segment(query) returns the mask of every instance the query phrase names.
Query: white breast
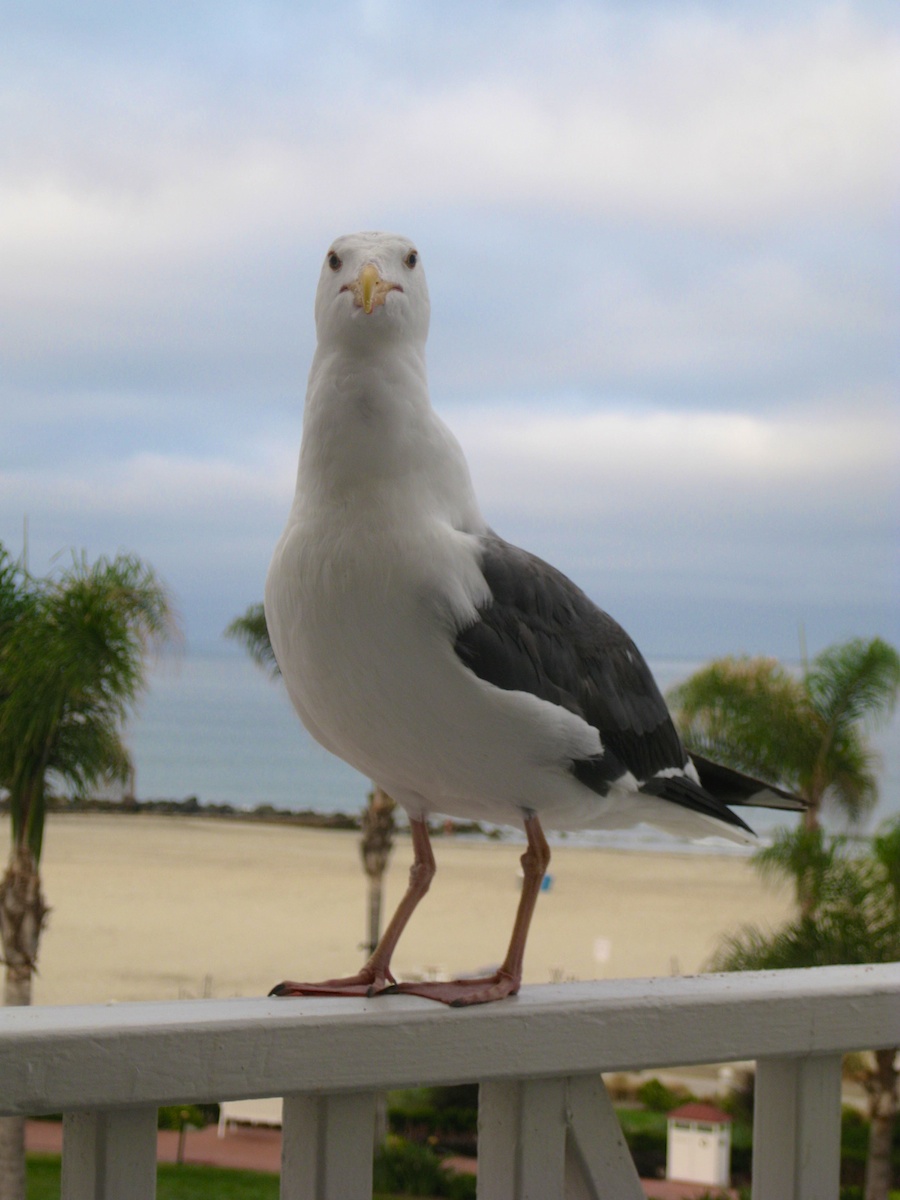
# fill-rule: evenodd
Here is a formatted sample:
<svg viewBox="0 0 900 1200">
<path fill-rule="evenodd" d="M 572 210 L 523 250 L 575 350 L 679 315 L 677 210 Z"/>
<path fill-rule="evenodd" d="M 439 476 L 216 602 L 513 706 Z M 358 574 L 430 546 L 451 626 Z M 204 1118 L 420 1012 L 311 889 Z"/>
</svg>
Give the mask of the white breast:
<svg viewBox="0 0 900 1200">
<path fill-rule="evenodd" d="M 476 618 L 476 607 L 489 599 L 477 561 L 477 538 L 435 520 L 395 527 L 358 517 L 336 537 L 332 520 L 327 539 L 315 522 L 291 522 L 278 545 L 266 584 L 266 610 L 273 644 L 295 709 L 313 736 L 411 809 L 510 821 L 523 806 L 543 810 L 558 791 L 557 803 L 572 803 L 574 783 L 562 767 L 567 757 L 599 752 L 597 734 L 570 713 L 523 693 L 503 692 L 477 678 L 460 663 L 453 645 L 458 626 Z"/>
<path fill-rule="evenodd" d="M 367 774 L 383 777 L 388 763 L 405 774 L 416 756 L 416 714 L 426 707 L 436 679 L 453 665 L 452 633 L 460 623 L 474 619 L 476 605 L 484 600 L 484 581 L 474 562 L 473 537 L 435 520 L 399 523 L 374 506 L 367 511 L 344 512 L 342 521 L 323 514 L 291 520 L 276 549 L 266 583 L 266 613 L 273 645 L 295 708 L 316 738 Z"/>
</svg>

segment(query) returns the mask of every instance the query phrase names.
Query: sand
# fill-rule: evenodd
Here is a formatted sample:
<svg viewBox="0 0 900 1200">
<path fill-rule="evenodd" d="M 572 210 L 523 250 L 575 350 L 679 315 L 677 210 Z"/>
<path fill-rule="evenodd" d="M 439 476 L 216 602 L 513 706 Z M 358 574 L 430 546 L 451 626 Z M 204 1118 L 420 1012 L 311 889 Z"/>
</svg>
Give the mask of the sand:
<svg viewBox="0 0 900 1200">
<path fill-rule="evenodd" d="M 284 978 L 316 979 L 348 973 L 359 964 L 366 927 L 366 882 L 359 862 L 359 834 L 201 818 L 89 814 L 52 816 L 47 823 L 42 871 L 46 898 L 53 911 L 42 940 L 34 1003 L 51 1004 L 259 995 Z M 540 897 L 526 956 L 525 982 L 695 973 L 704 967 L 720 936 L 745 922 L 776 924 L 790 912 L 790 895 L 762 884 L 746 859 L 725 856 L 623 852 L 564 846 L 554 848 L 551 889 Z M 519 845 L 444 837 L 434 840 L 439 874 L 399 945 L 394 964 L 398 978 L 429 972 L 473 972 L 496 964 L 503 958 L 517 901 Z M 409 837 L 399 835 L 386 881 L 385 905 L 388 916 L 404 890 L 411 853 Z M 0 862 L 8 854 L 8 828 L 0 829 Z"/>
</svg>

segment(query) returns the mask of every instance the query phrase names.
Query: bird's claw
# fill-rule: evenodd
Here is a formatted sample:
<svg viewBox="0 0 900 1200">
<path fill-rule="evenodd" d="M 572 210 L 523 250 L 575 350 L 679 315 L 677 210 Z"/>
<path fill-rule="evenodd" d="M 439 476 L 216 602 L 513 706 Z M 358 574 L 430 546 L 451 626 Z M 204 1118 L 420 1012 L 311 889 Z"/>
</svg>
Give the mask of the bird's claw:
<svg viewBox="0 0 900 1200">
<path fill-rule="evenodd" d="M 402 982 L 385 989 L 382 994 L 397 994 L 414 995 L 440 1002 L 452 1007 L 462 1007 L 491 1002 L 513 996 L 519 991 L 522 979 L 506 971 L 500 970 L 492 975 L 480 978 L 442 981 Z"/>
<path fill-rule="evenodd" d="M 345 978 L 314 982 L 283 981 L 271 989 L 267 995 L 277 997 L 324 996 L 338 997 L 343 996 L 354 996 L 369 997 L 381 994 L 395 984 L 394 976 L 388 971 L 376 973 L 369 971 L 361 971 L 357 975 Z"/>
</svg>

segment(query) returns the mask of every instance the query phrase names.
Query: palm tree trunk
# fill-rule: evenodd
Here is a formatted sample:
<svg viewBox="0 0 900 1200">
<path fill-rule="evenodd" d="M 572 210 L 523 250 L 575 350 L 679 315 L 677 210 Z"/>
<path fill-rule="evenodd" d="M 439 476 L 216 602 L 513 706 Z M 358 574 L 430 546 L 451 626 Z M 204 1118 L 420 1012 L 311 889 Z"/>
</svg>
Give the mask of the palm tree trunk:
<svg viewBox="0 0 900 1200">
<path fill-rule="evenodd" d="M 871 1120 L 865 1180 L 864 1200 L 888 1200 L 891 1184 L 891 1148 L 893 1127 L 897 1112 L 898 1098 L 897 1093 L 898 1071 L 894 1064 L 898 1051 L 894 1048 L 880 1050 L 875 1053 L 876 1063 L 874 1077 L 869 1086 L 871 1098 L 870 1116 Z"/>
<path fill-rule="evenodd" d="M 31 1004 L 32 976 L 37 957 L 39 940 L 48 912 L 43 899 L 37 862 L 30 850 L 22 846 L 13 849 L 6 873 L 0 881 L 0 942 L 6 967 L 4 984 L 3 1003 L 10 1006 L 22 1006 Z M 0 1200 L 25 1200 L 25 1120 L 21 1117 L 0 1117 Z"/>
<path fill-rule="evenodd" d="M 368 913 L 367 951 L 370 955 L 374 953 L 380 938 L 383 895 L 383 874 L 369 877 Z"/>
<path fill-rule="evenodd" d="M 362 819 L 362 836 L 360 848 L 364 869 L 369 879 L 368 913 L 368 952 L 373 953 L 380 937 L 383 879 L 391 855 L 395 826 L 394 817 L 395 801 L 377 786 L 370 795 Z"/>
<path fill-rule="evenodd" d="M 380 939 L 384 875 L 392 852 L 395 827 L 394 815 L 395 801 L 377 786 L 369 795 L 367 805 L 362 818 L 362 836 L 360 848 L 364 869 L 368 878 L 368 954 L 374 953 Z M 376 1100 L 374 1143 L 376 1150 L 384 1144 L 388 1135 L 387 1097 L 385 1093 L 380 1093 Z"/>
</svg>

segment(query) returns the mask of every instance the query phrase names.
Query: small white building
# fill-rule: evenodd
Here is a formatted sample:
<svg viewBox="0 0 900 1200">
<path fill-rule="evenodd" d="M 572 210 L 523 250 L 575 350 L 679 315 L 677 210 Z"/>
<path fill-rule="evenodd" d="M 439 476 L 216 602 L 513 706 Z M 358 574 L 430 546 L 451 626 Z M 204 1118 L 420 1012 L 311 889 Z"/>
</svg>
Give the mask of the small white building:
<svg viewBox="0 0 900 1200">
<path fill-rule="evenodd" d="M 227 1134 L 228 1126 L 236 1124 L 282 1128 L 283 1102 L 281 1098 L 262 1098 L 256 1099 L 220 1102 L 219 1109 L 218 1135 L 221 1139 Z"/>
<path fill-rule="evenodd" d="M 730 1183 L 731 1116 L 712 1105 L 693 1101 L 668 1113 L 666 1179 L 728 1187 Z"/>
</svg>

